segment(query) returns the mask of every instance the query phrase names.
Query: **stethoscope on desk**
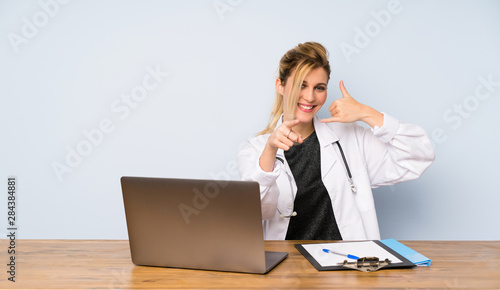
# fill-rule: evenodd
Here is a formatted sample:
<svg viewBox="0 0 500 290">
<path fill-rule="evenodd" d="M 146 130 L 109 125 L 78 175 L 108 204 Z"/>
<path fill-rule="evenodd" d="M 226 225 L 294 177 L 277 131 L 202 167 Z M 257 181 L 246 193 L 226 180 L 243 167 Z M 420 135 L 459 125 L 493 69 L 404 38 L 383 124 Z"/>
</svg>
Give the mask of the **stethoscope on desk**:
<svg viewBox="0 0 500 290">
<path fill-rule="evenodd" d="M 350 184 L 351 189 L 354 194 L 357 190 L 352 179 L 352 177 L 349 166 L 346 159 L 342 148 L 339 142 L 339 141 L 334 142 L 337 144 L 343 160 L 347 174 L 348 180 Z M 292 203 L 292 213 L 289 215 L 285 215 L 281 212 L 279 208 L 277 208 L 281 218 L 290 218 L 293 216 L 297 216 L 297 212 L 293 210 L 293 201 Z M 291 183 L 291 179 L 289 177 L 290 187 L 290 191 L 292 196 L 292 200 L 296 199 L 295 198 L 293 194 L 293 188 Z M 276 157 L 276 158 L 284 164 L 284 160 L 280 157 Z"/>
</svg>

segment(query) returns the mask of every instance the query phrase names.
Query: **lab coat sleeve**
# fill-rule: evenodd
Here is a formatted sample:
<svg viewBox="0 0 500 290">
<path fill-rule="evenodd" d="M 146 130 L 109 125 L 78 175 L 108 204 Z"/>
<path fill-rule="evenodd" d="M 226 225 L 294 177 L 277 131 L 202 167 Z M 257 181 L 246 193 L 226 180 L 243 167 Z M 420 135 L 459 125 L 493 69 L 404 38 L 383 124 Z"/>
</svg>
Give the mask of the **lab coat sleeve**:
<svg viewBox="0 0 500 290">
<path fill-rule="evenodd" d="M 393 184 L 417 178 L 430 166 L 435 157 L 433 148 L 429 138 L 424 130 L 418 126 L 401 122 L 389 115 L 384 113 L 384 122 L 382 127 L 376 127 L 370 131 L 365 129 L 362 140 L 367 170 L 370 180 L 371 186 L 376 187 Z"/>
<path fill-rule="evenodd" d="M 238 167 L 242 180 L 247 181 L 255 181 L 259 183 L 262 209 L 262 217 L 264 220 L 273 218 L 276 213 L 277 203 L 278 203 L 279 191 L 276 181 L 281 171 L 282 164 L 278 161 L 275 162 L 275 166 L 273 172 L 266 172 L 262 170 L 259 163 L 259 159 L 263 149 L 262 140 L 261 136 L 253 139 L 241 149 L 238 155 Z"/>
</svg>

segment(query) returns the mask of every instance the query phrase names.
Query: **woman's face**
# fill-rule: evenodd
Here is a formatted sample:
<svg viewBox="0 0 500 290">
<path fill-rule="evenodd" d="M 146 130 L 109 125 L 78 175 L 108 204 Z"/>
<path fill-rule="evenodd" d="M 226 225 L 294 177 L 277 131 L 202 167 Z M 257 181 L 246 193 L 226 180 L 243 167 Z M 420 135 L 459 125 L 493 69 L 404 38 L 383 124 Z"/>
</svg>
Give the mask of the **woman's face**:
<svg viewBox="0 0 500 290">
<path fill-rule="evenodd" d="M 297 102 L 294 107 L 295 108 L 294 115 L 301 123 L 309 123 L 325 102 L 327 97 L 327 88 L 328 76 L 326 72 L 323 68 L 317 68 L 308 73 L 304 79 Z M 284 100 L 284 104 L 288 104 L 290 90 L 293 82 L 291 78 L 289 77 L 286 82 L 284 88 L 278 78 L 276 85 L 278 92 L 283 95 Z M 288 109 L 286 105 L 284 105 L 284 117 L 290 116 L 287 111 Z"/>
</svg>

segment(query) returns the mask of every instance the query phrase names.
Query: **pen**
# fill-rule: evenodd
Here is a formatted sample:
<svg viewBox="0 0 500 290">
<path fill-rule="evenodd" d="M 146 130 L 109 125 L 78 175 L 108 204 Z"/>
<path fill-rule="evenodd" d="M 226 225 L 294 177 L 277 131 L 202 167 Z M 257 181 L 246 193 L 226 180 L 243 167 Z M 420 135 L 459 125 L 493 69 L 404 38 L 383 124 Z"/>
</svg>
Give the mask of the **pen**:
<svg viewBox="0 0 500 290">
<path fill-rule="evenodd" d="M 344 256 L 350 259 L 357 259 L 355 260 L 359 259 L 359 257 L 349 254 L 345 254 L 332 251 L 332 250 L 327 249 L 323 249 L 324 252 L 327 253 L 339 255 Z"/>
</svg>

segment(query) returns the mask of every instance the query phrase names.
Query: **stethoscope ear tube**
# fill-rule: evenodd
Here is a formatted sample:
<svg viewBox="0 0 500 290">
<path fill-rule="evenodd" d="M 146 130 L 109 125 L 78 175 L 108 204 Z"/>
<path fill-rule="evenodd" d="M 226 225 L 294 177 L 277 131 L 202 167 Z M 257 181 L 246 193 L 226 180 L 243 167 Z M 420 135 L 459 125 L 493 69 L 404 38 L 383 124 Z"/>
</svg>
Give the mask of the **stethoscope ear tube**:
<svg viewBox="0 0 500 290">
<path fill-rule="evenodd" d="M 344 164 L 345 164 L 349 179 L 350 179 L 350 180 L 352 184 L 352 176 L 347 162 L 342 148 L 339 142 L 339 141 L 334 142 L 336 143 L 338 147 L 342 157 Z"/>
<path fill-rule="evenodd" d="M 280 216 L 282 218 L 289 218 L 293 216 L 297 216 L 297 212 L 295 211 L 293 211 L 291 215 L 285 215 L 280 213 Z M 280 212 L 279 209 L 277 210 Z"/>
<path fill-rule="evenodd" d="M 334 142 L 336 143 L 338 147 L 340 152 L 346 169 L 348 176 L 348 180 L 350 183 L 351 189 L 353 193 L 356 193 L 357 191 L 356 187 L 354 184 L 350 170 L 342 148 L 339 142 L 339 141 Z"/>
</svg>

